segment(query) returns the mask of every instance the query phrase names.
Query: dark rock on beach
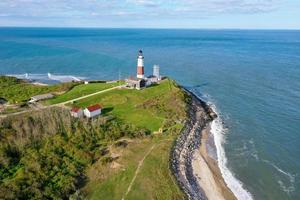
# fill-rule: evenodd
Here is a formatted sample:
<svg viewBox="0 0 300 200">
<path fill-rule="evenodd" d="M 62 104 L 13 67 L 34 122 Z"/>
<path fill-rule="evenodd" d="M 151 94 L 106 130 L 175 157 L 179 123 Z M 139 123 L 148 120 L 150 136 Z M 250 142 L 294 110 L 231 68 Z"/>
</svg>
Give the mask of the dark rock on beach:
<svg viewBox="0 0 300 200">
<path fill-rule="evenodd" d="M 192 164 L 193 154 L 195 150 L 199 149 L 201 140 L 201 132 L 207 125 L 210 122 L 218 116 L 214 113 L 210 106 L 200 99 L 194 94 L 189 91 L 185 91 L 190 95 L 191 99 L 189 103 L 188 118 L 182 131 L 182 133 L 176 141 L 171 154 L 171 167 L 174 174 L 178 182 L 180 187 L 184 192 L 187 195 L 188 199 L 195 200 L 203 200 L 207 199 L 206 195 L 200 186 L 193 172 Z"/>
</svg>

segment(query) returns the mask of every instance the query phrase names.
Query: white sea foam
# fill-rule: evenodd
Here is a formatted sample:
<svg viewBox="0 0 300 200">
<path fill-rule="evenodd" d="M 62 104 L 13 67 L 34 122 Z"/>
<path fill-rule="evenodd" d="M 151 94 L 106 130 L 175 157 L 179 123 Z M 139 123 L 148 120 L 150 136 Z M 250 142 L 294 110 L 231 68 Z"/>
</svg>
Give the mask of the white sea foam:
<svg viewBox="0 0 300 200">
<path fill-rule="evenodd" d="M 223 177 L 227 185 L 238 199 L 241 200 L 252 200 L 253 198 L 251 194 L 243 187 L 243 183 L 238 180 L 238 179 L 234 177 L 233 173 L 228 169 L 227 164 L 227 159 L 225 153 L 225 151 L 223 145 L 225 141 L 224 135 L 226 131 L 223 127 L 222 119 L 219 117 L 212 122 L 211 127 L 211 132 L 214 136 L 218 159 L 218 165 L 221 171 Z M 211 106 L 215 112 L 219 115 L 217 112 L 216 107 L 212 104 Z"/>
<path fill-rule="evenodd" d="M 81 81 L 82 78 L 83 80 L 83 78 L 70 75 L 55 75 L 48 73 L 48 78 L 52 80 L 55 80 L 60 82 L 64 82 L 77 81 Z"/>
<path fill-rule="evenodd" d="M 287 186 L 280 180 L 277 181 L 280 186 L 281 189 L 288 194 L 289 194 L 295 191 L 295 189 L 294 185 Z"/>
<path fill-rule="evenodd" d="M 54 80 L 60 82 L 67 82 L 76 81 L 80 81 L 86 79 L 83 77 L 79 77 L 71 75 L 56 75 L 48 73 L 49 74 L 36 74 L 27 73 L 23 74 L 7 74 L 7 76 L 12 76 L 20 79 L 35 80 L 41 81 Z"/>
<path fill-rule="evenodd" d="M 253 198 L 251 194 L 243 187 L 243 183 L 236 178 L 234 176 L 232 172 L 228 169 L 227 164 L 227 159 L 225 153 L 225 151 L 223 145 L 225 141 L 224 135 L 226 132 L 227 128 L 224 127 L 220 115 L 217 111 L 216 107 L 213 103 L 209 102 L 208 103 L 209 105 L 218 116 L 212 123 L 211 126 L 211 132 L 214 136 L 214 140 L 217 152 L 218 161 L 218 165 L 219 167 L 225 182 L 230 189 L 234 194 L 238 200 L 253 200 Z M 205 95 L 201 95 L 206 97 L 208 98 L 204 100 L 207 101 L 209 100 L 207 99 L 211 99 L 209 95 Z M 201 97 L 197 95 L 198 91 L 194 91 L 194 95 L 195 93 L 197 97 L 201 99 Z M 246 145 L 245 148 L 247 148 Z"/>
<path fill-rule="evenodd" d="M 47 75 L 45 74 L 32 74 L 26 73 L 24 74 L 7 74 L 7 76 L 10 76 L 15 77 L 21 79 L 26 79 L 31 80 L 29 79 L 40 80 L 45 80 L 47 79 Z"/>
<path fill-rule="evenodd" d="M 255 159 L 257 161 L 259 161 L 258 151 L 257 150 L 254 143 L 253 139 L 251 139 L 247 141 L 245 140 L 240 140 L 240 144 L 242 144 L 242 146 L 240 147 L 236 147 L 233 155 L 238 159 L 240 158 L 244 160 L 242 161 L 244 162 L 240 163 L 240 167 L 248 167 L 249 163 L 251 157 Z"/>
</svg>

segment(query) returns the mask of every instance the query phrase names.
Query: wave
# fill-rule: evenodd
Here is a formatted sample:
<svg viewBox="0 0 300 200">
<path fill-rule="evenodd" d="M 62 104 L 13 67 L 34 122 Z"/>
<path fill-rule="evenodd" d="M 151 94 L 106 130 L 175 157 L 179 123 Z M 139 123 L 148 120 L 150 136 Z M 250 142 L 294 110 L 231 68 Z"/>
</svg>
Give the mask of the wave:
<svg viewBox="0 0 300 200">
<path fill-rule="evenodd" d="M 47 79 L 47 75 L 45 74 L 33 74 L 26 73 L 22 74 L 6 74 L 6 76 L 10 76 L 15 77 L 19 79 L 35 80 L 43 80 Z"/>
<path fill-rule="evenodd" d="M 15 77 L 21 79 L 43 81 L 47 81 L 51 80 L 61 82 L 62 82 L 81 81 L 85 79 L 85 77 L 81 77 L 70 75 L 56 75 L 48 73 L 42 74 L 37 74 L 39 73 L 33 74 L 29 73 L 25 73 L 23 74 L 7 74 L 7 76 L 10 76 Z"/>
<path fill-rule="evenodd" d="M 224 135 L 227 131 L 224 129 L 222 121 L 220 117 L 218 117 L 212 122 L 211 127 L 211 132 L 214 136 L 215 143 L 217 151 L 218 161 L 218 165 L 222 174 L 223 177 L 227 185 L 238 199 L 245 200 L 252 200 L 253 198 L 251 194 L 245 189 L 244 188 L 243 183 L 236 178 L 234 176 L 232 172 L 228 169 L 227 164 L 227 159 L 225 153 L 225 151 L 223 145 L 225 141 Z M 214 104 L 211 104 L 212 109 L 219 115 L 216 108 Z"/>
<path fill-rule="evenodd" d="M 209 101 L 210 97 L 208 94 L 203 94 L 199 92 L 196 88 L 191 88 L 190 91 L 192 91 L 198 98 L 202 99 L 207 102 L 208 102 L 209 105 L 218 116 L 212 123 L 211 126 L 211 132 L 214 137 L 214 141 L 216 148 L 217 152 L 218 164 L 223 178 L 225 182 L 232 192 L 233 192 L 237 199 L 242 200 L 253 200 L 252 194 L 245 189 L 244 188 L 243 183 L 236 178 L 234 176 L 232 172 L 228 169 L 227 164 L 227 159 L 225 153 L 225 151 L 223 145 L 225 141 L 224 134 L 225 134 L 227 129 L 224 126 L 224 124 L 218 112 L 216 107 L 213 103 Z"/>
<path fill-rule="evenodd" d="M 79 81 L 80 81 L 85 78 L 79 77 L 78 77 L 70 75 L 54 75 L 49 73 L 47 74 L 49 79 L 51 80 L 55 80 L 61 82 Z"/>
<path fill-rule="evenodd" d="M 245 200 L 252 200 L 253 196 L 244 187 L 242 182 L 235 178 L 233 173 L 228 169 L 227 164 L 227 160 L 225 152 L 223 145 L 224 145 L 225 139 L 226 129 L 223 127 L 224 125 L 221 118 L 219 117 L 213 121 L 211 125 L 211 132 L 214 136 L 215 143 L 217 151 L 218 161 L 218 165 L 221 171 L 223 177 L 227 185 L 238 199 Z M 283 175 L 283 177 L 281 176 L 277 182 L 282 190 L 289 195 L 295 191 L 295 183 L 296 175 L 290 173 L 280 168 L 276 165 L 268 160 L 263 159 L 259 158 L 255 145 L 254 140 L 250 139 L 247 143 L 244 143 L 240 150 L 240 152 L 247 154 L 253 157 L 256 161 L 260 161 L 265 163 L 271 166 L 279 173 Z M 215 105 L 210 102 L 210 105 L 214 111 L 220 116 Z"/>
</svg>

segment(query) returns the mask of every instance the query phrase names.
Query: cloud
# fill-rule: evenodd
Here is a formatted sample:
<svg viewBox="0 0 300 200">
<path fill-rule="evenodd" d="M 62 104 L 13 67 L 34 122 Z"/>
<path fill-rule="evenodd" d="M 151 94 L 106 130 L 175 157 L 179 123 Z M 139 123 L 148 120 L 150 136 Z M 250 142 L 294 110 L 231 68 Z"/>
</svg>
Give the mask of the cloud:
<svg viewBox="0 0 300 200">
<path fill-rule="evenodd" d="M 157 18 L 161 19 L 192 18 L 200 18 L 218 15 L 223 13 L 230 14 L 247 14 L 271 12 L 277 8 L 281 0 L 50 0 L 0 0 L 0 18 L 8 20 L 13 18 L 15 22 L 17 19 L 30 20 L 61 19 L 65 21 L 73 21 L 77 19 L 86 20 L 128 20 Z"/>
<path fill-rule="evenodd" d="M 161 3 L 159 1 L 149 0 L 127 0 L 127 3 L 131 4 L 130 3 L 141 6 L 150 7 L 159 7 Z"/>
<path fill-rule="evenodd" d="M 185 2 L 181 1 L 180 0 L 181 8 L 186 8 L 186 11 L 199 11 L 217 13 L 243 13 L 262 12 L 266 12 L 274 10 L 278 5 L 279 1 L 280 0 L 207 0 L 209 1 L 203 0 L 189 0 Z"/>
</svg>

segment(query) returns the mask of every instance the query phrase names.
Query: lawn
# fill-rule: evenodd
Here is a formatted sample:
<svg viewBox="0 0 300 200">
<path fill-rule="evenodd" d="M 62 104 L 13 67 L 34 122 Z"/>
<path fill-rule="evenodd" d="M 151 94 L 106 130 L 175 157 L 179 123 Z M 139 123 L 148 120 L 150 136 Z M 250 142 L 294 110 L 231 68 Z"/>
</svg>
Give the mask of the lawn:
<svg viewBox="0 0 300 200">
<path fill-rule="evenodd" d="M 155 147 L 151 153 L 147 157 L 144 161 L 144 163 L 133 185 L 131 190 L 128 194 L 126 199 L 173 199 L 171 200 L 180 199 L 185 199 L 181 192 L 174 177 L 173 176 L 169 167 L 169 160 L 171 148 L 175 137 L 170 135 L 171 136 L 164 136 L 156 138 L 158 140 Z"/>
<path fill-rule="evenodd" d="M 169 160 L 170 152 L 173 142 L 177 135 L 171 135 L 165 134 L 149 139 L 135 140 L 130 143 L 127 148 L 119 149 L 122 153 L 121 157 L 116 161 L 119 165 L 119 169 L 112 169 L 107 165 L 105 169 L 101 164 L 96 163 L 90 170 L 90 176 L 95 177 L 95 169 L 101 169 L 103 180 L 99 181 L 90 181 L 83 190 L 84 192 L 88 194 L 87 199 L 93 199 L 120 200 L 125 195 L 129 185 L 133 178 L 138 165 L 145 155 L 148 150 L 154 145 L 156 146 L 145 159 L 135 180 L 130 191 L 125 199 L 143 200 L 146 199 L 184 199 L 184 195 L 180 190 L 169 168 Z"/>
<path fill-rule="evenodd" d="M 71 90 L 65 93 L 47 101 L 45 102 L 48 104 L 55 104 L 63 102 L 77 98 L 83 96 L 97 92 L 103 90 L 114 87 L 119 85 L 121 83 L 117 82 L 119 83 L 96 83 L 84 84 L 76 86 Z"/>
<path fill-rule="evenodd" d="M 128 146 L 124 147 L 116 147 L 112 145 L 109 151 L 111 155 L 116 154 L 120 156 L 109 164 L 104 165 L 99 161 L 90 166 L 87 170 L 88 181 L 85 187 L 81 190 L 87 199 L 100 199 L 111 200 L 130 199 L 136 200 L 153 199 L 169 199 L 180 200 L 185 198 L 170 170 L 169 165 L 170 154 L 173 143 L 183 127 L 183 119 L 186 119 L 186 97 L 184 92 L 171 80 L 167 79 L 162 82 L 158 85 L 150 87 L 140 91 L 127 89 L 118 89 L 101 94 L 75 102 L 75 105 L 83 108 L 92 104 L 99 103 L 104 106 L 104 115 L 113 115 L 122 120 L 126 124 L 130 123 L 139 127 L 147 128 L 151 131 L 157 131 L 160 127 L 164 127 L 164 133 L 152 135 L 144 138 L 129 139 Z M 142 163 L 135 179 L 133 179 L 140 163 Z M 134 180 L 131 188 L 127 195 L 126 194 L 132 180 Z"/>
<path fill-rule="evenodd" d="M 168 114 L 168 110 L 177 108 L 170 108 L 171 102 L 172 101 L 174 92 L 178 92 L 178 88 L 175 87 L 172 81 L 168 80 L 164 80 L 161 84 L 147 88 L 143 90 L 122 89 L 118 89 L 90 97 L 79 101 L 74 103 L 77 106 L 83 108 L 98 103 L 104 107 L 103 112 L 105 114 L 112 114 L 122 120 L 126 123 L 134 124 L 136 126 L 146 128 L 151 131 L 158 131 L 161 127 L 164 121 L 169 118 Z"/>
</svg>

